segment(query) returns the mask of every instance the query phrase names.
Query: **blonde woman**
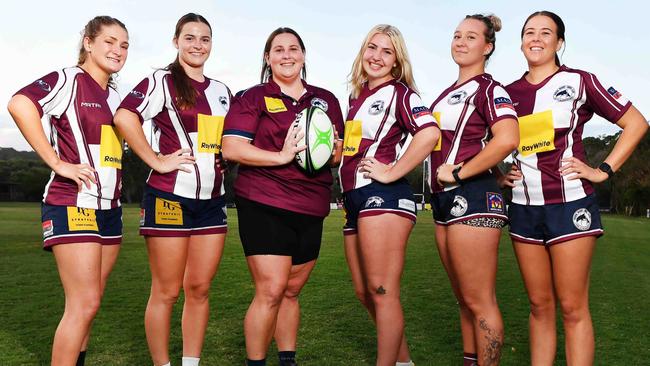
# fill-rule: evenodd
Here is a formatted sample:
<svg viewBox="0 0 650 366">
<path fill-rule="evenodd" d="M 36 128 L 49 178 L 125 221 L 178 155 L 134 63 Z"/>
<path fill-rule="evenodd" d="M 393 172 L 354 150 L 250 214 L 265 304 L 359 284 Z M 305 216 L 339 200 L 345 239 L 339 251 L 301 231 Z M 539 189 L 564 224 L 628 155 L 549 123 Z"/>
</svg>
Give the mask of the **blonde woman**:
<svg viewBox="0 0 650 366">
<path fill-rule="evenodd" d="M 368 33 L 353 64 L 350 79 L 351 92 L 346 125 L 342 163 L 339 171 L 347 220 L 344 227 L 344 240 L 347 259 L 357 296 L 375 321 L 377 328 L 377 365 L 412 365 L 404 335 L 404 322 L 400 299 L 400 281 L 403 268 L 407 239 L 416 220 L 416 209 L 412 191 L 404 176 L 420 163 L 433 149 L 440 135 L 436 122 L 417 94 L 411 66 L 403 37 L 397 28 L 389 25 L 377 25 Z M 408 136 L 413 135 L 409 145 L 405 148 Z"/>
</svg>

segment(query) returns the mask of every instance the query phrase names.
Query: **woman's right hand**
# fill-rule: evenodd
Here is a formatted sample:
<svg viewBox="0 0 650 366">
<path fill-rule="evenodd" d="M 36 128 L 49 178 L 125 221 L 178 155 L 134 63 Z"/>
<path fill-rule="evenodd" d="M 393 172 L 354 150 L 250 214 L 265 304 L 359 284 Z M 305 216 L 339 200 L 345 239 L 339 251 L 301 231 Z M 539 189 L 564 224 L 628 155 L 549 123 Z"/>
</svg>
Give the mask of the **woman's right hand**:
<svg viewBox="0 0 650 366">
<path fill-rule="evenodd" d="M 91 184 L 96 184 L 95 171 L 89 164 L 73 164 L 60 160 L 54 165 L 53 170 L 57 175 L 73 180 L 78 186 L 78 192 L 81 192 L 84 185 L 90 190 Z"/>
<path fill-rule="evenodd" d="M 191 149 L 187 148 L 183 148 L 185 149 L 180 149 L 171 154 L 163 155 L 162 154 L 158 155 L 158 166 L 154 168 L 155 171 L 162 174 L 172 172 L 178 170 L 189 173 L 192 171 L 187 167 L 185 165 L 193 164 L 196 160 L 194 156 L 188 155 L 191 153 Z"/>
<path fill-rule="evenodd" d="M 497 181 L 500 188 L 511 187 L 512 189 L 515 185 L 514 181 L 521 180 L 523 176 L 517 165 L 513 164 L 512 163 L 510 171 L 504 175 L 499 174 Z"/>
<path fill-rule="evenodd" d="M 296 154 L 306 149 L 306 145 L 298 146 L 298 142 L 300 142 L 305 135 L 301 128 L 296 126 L 289 130 L 285 138 L 282 150 L 278 152 L 278 165 L 283 165 L 289 163 L 295 158 Z"/>
</svg>

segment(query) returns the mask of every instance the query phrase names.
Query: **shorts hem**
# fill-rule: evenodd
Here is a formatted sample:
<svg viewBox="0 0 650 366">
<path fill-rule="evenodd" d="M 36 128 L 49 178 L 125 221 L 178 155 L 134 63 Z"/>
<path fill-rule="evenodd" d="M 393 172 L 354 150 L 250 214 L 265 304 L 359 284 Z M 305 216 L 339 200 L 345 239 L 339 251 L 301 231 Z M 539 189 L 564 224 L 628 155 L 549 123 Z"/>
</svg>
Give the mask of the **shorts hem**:
<svg viewBox="0 0 650 366">
<path fill-rule="evenodd" d="M 478 218 L 490 218 L 501 219 L 508 223 L 509 221 L 507 216 L 501 214 L 479 213 L 475 213 L 477 214 L 472 214 L 445 221 L 441 221 L 435 220 L 435 222 L 446 226 L 454 224 L 459 224 L 463 222 Z"/>
<path fill-rule="evenodd" d="M 605 232 L 601 229 L 593 229 L 585 232 L 573 233 L 561 236 L 551 239 L 547 241 L 547 245 L 554 245 L 558 244 L 583 237 L 593 236 L 598 237 L 602 236 Z"/>
<path fill-rule="evenodd" d="M 191 236 L 191 229 L 172 229 L 150 228 L 140 228 L 139 233 L 142 236 L 148 236 L 171 237 L 187 237 Z"/>
<path fill-rule="evenodd" d="M 53 246 L 58 245 L 64 244 L 87 243 L 97 243 L 101 245 L 120 245 L 122 241 L 122 236 L 103 237 L 98 234 L 79 234 L 75 235 L 61 235 L 45 239 L 43 243 L 43 249 L 47 251 L 51 251 Z"/>
<path fill-rule="evenodd" d="M 516 241 L 520 243 L 526 244 L 539 245 L 543 246 L 545 245 L 544 240 L 540 239 L 529 238 L 521 236 L 522 235 L 515 234 L 511 232 L 510 235 L 512 241 Z"/>
<path fill-rule="evenodd" d="M 357 233 L 358 232 L 356 228 L 344 228 L 343 231 L 343 235 L 345 236 L 352 235 L 356 235 Z"/>
<path fill-rule="evenodd" d="M 410 219 L 415 223 L 417 218 L 417 216 L 413 213 L 401 210 L 389 209 L 367 209 L 360 212 L 358 216 L 359 219 L 363 217 L 375 216 L 385 214 L 393 214 Z"/>
</svg>

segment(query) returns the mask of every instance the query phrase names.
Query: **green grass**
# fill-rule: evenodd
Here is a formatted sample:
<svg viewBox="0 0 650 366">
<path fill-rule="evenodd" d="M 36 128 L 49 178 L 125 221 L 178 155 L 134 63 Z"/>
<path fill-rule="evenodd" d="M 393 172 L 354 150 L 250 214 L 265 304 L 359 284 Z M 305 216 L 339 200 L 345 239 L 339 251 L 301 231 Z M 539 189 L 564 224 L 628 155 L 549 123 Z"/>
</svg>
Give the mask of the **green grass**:
<svg viewBox="0 0 650 366">
<path fill-rule="evenodd" d="M 48 365 L 53 334 L 63 309 L 63 295 L 52 255 L 41 250 L 40 210 L 38 204 L 1 204 L 0 216 L 0 365 Z M 592 268 L 591 307 L 596 333 L 596 365 L 646 365 L 650 356 L 650 319 L 648 315 L 650 287 L 650 219 L 604 216 L 606 235 L 599 240 Z M 374 328 L 354 296 L 343 253 L 340 228 L 343 221 L 341 212 L 334 212 L 326 221 L 320 260 L 301 296 L 303 317 L 299 338 L 299 359 L 302 365 L 369 365 L 373 363 L 375 349 Z M 435 249 L 430 212 L 421 213 L 410 240 L 403 283 L 403 302 L 406 319 L 406 331 L 413 357 L 418 365 L 458 365 L 462 353 L 456 304 Z M 150 284 L 146 252 L 142 238 L 137 235 L 138 209 L 130 205 L 124 212 L 125 234 L 121 253 L 109 283 L 101 309 L 95 321 L 87 360 L 89 365 L 151 365 L 143 329 L 143 316 Z M 236 212 L 230 209 L 230 229 L 223 259 L 211 292 L 211 315 L 201 365 L 241 365 L 245 354 L 242 323 L 253 289 L 237 234 Z M 497 293 L 506 328 L 506 338 L 501 365 L 528 365 L 527 300 L 508 237 L 503 235 L 500 250 Z M 170 345 L 172 361 L 179 365 L 181 356 L 180 301 L 174 310 Z M 565 364 L 563 347 L 559 346 L 557 364 Z M 269 365 L 277 365 L 273 346 L 269 355 Z"/>
</svg>

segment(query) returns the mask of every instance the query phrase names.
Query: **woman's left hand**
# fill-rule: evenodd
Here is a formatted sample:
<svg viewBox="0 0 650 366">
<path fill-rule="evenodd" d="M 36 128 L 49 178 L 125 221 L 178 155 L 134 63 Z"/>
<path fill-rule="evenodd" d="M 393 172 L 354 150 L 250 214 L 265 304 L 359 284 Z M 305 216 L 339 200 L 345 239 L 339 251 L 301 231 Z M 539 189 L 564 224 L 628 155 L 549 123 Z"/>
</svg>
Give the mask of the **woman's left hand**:
<svg viewBox="0 0 650 366">
<path fill-rule="evenodd" d="M 437 168 L 436 173 L 436 179 L 437 183 L 441 186 L 448 184 L 452 184 L 456 182 L 453 176 L 452 171 L 463 164 L 455 164 L 457 165 L 449 164 L 443 164 Z"/>
<path fill-rule="evenodd" d="M 574 157 L 566 158 L 561 160 L 562 165 L 560 166 L 559 171 L 562 176 L 568 176 L 567 180 L 586 179 L 594 183 L 599 183 L 604 181 L 608 178 L 608 174 L 597 169 L 589 166 L 580 160 Z"/>
<path fill-rule="evenodd" d="M 363 158 L 358 165 L 360 171 L 364 173 L 364 178 L 370 178 L 376 181 L 383 183 L 389 183 L 393 181 L 390 172 L 392 166 L 379 162 L 374 156 L 369 158 Z"/>
</svg>

